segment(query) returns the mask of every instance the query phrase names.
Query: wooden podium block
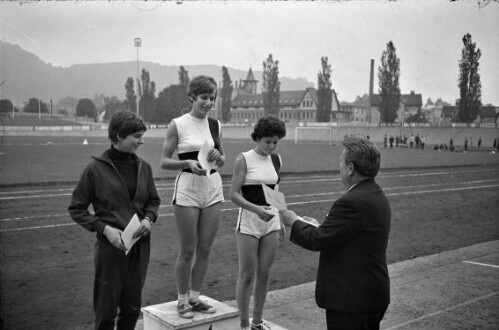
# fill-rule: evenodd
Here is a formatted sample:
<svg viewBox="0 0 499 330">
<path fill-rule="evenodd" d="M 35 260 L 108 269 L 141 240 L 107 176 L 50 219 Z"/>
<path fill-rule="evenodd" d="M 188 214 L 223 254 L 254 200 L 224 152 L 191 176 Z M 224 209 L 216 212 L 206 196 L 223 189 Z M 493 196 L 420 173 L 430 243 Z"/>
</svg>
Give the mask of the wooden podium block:
<svg viewBox="0 0 499 330">
<path fill-rule="evenodd" d="M 143 316 L 144 330 L 188 329 L 191 330 L 209 330 L 211 325 L 212 330 L 230 330 L 239 329 L 239 311 L 235 308 L 205 296 L 201 296 L 200 299 L 205 301 L 216 309 L 216 313 L 212 314 L 204 314 L 195 312 L 193 318 L 189 319 L 185 319 L 178 316 L 176 307 L 177 300 L 161 304 L 149 306 L 142 308 Z"/>
</svg>

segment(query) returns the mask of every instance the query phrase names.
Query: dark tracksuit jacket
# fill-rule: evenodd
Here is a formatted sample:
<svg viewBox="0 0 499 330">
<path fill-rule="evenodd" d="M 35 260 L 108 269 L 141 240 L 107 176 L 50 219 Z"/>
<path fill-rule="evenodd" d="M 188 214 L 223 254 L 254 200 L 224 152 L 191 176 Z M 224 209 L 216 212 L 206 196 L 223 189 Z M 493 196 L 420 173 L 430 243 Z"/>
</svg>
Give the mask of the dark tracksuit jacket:
<svg viewBox="0 0 499 330">
<path fill-rule="evenodd" d="M 147 216 L 155 223 L 161 201 L 158 195 L 153 179 L 151 166 L 137 156 L 133 155 L 137 169 L 137 188 L 134 196 L 131 200 L 124 180 L 113 163 L 107 150 L 99 157 L 92 157 L 93 161 L 86 166 L 74 191 L 68 211 L 75 222 L 90 231 L 98 233 L 95 252 L 94 308 L 96 319 L 95 329 L 114 329 L 115 318 L 119 306 L 118 329 L 133 329 L 140 314 L 141 298 L 142 289 L 144 284 L 150 255 L 150 234 L 137 241 L 128 255 L 113 246 L 103 234 L 104 227 L 108 225 L 117 229 L 124 230 L 132 217 L 136 213 L 140 220 Z M 91 203 L 93 207 L 94 215 L 88 209 Z"/>
</svg>

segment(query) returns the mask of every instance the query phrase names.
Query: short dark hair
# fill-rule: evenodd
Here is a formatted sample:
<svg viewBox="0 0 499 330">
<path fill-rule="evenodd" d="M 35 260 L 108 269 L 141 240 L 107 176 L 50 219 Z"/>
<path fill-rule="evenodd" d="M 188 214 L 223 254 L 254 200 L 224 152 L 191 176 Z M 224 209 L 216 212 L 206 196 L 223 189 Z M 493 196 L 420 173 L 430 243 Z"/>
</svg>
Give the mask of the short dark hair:
<svg viewBox="0 0 499 330">
<path fill-rule="evenodd" d="M 381 158 L 379 150 L 371 141 L 363 138 L 355 137 L 348 137 L 343 140 L 343 145 L 346 151 L 344 160 L 346 164 L 352 163 L 356 171 L 362 176 L 375 178 L 380 168 Z"/>
<path fill-rule="evenodd" d="M 279 139 L 285 137 L 286 133 L 286 128 L 284 122 L 277 117 L 273 115 L 265 115 L 258 120 L 250 137 L 256 142 L 264 137 L 269 137 L 278 136 Z"/>
<path fill-rule="evenodd" d="M 209 76 L 201 75 L 195 77 L 190 81 L 187 92 L 189 99 L 192 103 L 195 98 L 199 95 L 204 94 L 209 94 L 213 92 L 217 92 L 217 84 L 214 78 Z"/>
<path fill-rule="evenodd" d="M 108 127 L 108 136 L 112 143 L 117 143 L 119 138 L 124 138 L 128 136 L 137 132 L 145 132 L 147 129 L 145 124 L 141 117 L 133 112 L 129 111 L 120 110 L 115 112 L 110 120 Z"/>
</svg>

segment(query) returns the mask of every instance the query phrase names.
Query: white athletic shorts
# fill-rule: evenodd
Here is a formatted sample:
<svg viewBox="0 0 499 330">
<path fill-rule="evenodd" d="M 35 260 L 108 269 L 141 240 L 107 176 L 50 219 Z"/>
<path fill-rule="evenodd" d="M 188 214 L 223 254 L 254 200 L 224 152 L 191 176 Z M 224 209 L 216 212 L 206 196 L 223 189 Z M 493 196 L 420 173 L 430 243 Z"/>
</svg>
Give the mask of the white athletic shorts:
<svg viewBox="0 0 499 330">
<path fill-rule="evenodd" d="M 183 171 L 178 174 L 175 182 L 175 186 L 173 194 L 172 204 L 189 207 L 195 207 L 201 209 L 208 207 L 218 202 L 222 202 L 224 200 L 221 175 L 217 172 L 213 173 L 208 176 L 201 176 Z"/>
<path fill-rule="evenodd" d="M 271 209 L 269 211 L 276 215 L 268 222 L 261 220 L 256 213 L 254 213 L 242 208 L 239 209 L 239 211 L 236 229 L 236 233 L 240 233 L 250 235 L 258 239 L 262 238 L 272 232 L 280 230 L 280 217 L 278 209 L 270 205 Z"/>
</svg>

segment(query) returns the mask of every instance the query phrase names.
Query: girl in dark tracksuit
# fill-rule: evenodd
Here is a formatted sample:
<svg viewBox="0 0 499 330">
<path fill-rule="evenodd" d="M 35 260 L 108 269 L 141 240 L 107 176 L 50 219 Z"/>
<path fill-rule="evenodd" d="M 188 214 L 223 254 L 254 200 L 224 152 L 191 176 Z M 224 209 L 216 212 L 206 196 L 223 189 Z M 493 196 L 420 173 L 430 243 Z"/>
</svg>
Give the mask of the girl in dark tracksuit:
<svg viewBox="0 0 499 330">
<path fill-rule="evenodd" d="M 145 281 L 150 254 L 150 238 L 151 226 L 157 220 L 160 201 L 153 179 L 151 166 L 134 153 L 143 142 L 142 137 L 147 128 L 141 118 L 129 111 L 118 111 L 113 116 L 109 124 L 109 137 L 113 145 L 99 157 L 93 157 L 93 161 L 86 166 L 72 195 L 69 212 L 75 222 L 90 231 L 98 233 L 95 249 L 94 309 L 95 315 L 95 329 L 114 329 L 117 315 L 117 329 L 121 330 L 134 329 L 140 313 L 142 289 Z M 135 213 L 141 222 L 134 235 L 138 240 L 128 252 L 121 239 L 121 235 Z M 93 214 L 88 210 L 90 203 L 94 209 Z"/>
</svg>

